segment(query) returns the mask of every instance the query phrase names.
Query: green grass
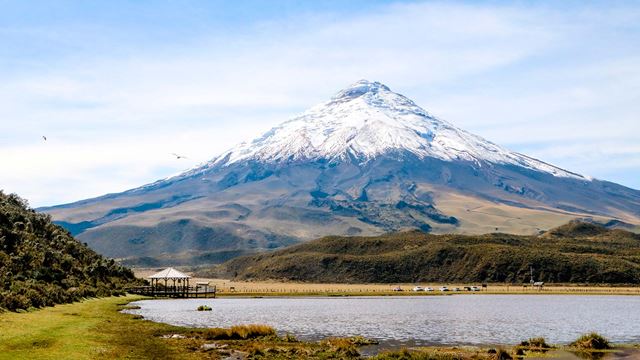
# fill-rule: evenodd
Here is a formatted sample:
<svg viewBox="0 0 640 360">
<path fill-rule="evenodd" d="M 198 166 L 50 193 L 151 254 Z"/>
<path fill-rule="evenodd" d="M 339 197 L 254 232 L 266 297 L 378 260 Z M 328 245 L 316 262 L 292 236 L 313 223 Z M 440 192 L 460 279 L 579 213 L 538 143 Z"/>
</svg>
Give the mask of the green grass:
<svg viewBox="0 0 640 360">
<path fill-rule="evenodd" d="M 103 359 L 126 358 L 132 359 L 165 358 L 181 359 L 190 357 L 160 338 L 159 334 L 184 331 L 183 329 L 136 319 L 132 316 L 118 313 L 123 304 L 141 298 L 132 296 L 85 300 L 79 303 L 60 305 L 26 313 L 15 313 L 7 312 L 0 314 L 0 359 Z"/>
</svg>

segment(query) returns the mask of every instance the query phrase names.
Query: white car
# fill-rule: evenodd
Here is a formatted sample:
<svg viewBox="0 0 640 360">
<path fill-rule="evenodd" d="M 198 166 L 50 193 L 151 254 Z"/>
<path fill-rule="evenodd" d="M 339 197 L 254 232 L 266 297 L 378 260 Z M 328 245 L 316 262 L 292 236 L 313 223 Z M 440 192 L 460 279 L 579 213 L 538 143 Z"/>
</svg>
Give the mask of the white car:
<svg viewBox="0 0 640 360">
<path fill-rule="evenodd" d="M 480 288 L 476 286 L 471 286 L 470 289 L 470 291 L 480 291 Z"/>
<path fill-rule="evenodd" d="M 415 286 L 413 289 L 414 292 L 424 291 L 425 289 L 423 287 L 419 286 Z"/>
<path fill-rule="evenodd" d="M 439 291 L 444 292 L 445 292 L 449 291 L 448 287 L 444 286 L 443 286 L 439 288 Z"/>
<path fill-rule="evenodd" d="M 425 287 L 425 291 L 429 292 L 433 292 L 435 290 L 431 287 L 427 287 L 426 289 Z"/>
<path fill-rule="evenodd" d="M 457 292 L 461 291 L 459 287 L 457 287 L 452 290 L 456 292 Z"/>
</svg>

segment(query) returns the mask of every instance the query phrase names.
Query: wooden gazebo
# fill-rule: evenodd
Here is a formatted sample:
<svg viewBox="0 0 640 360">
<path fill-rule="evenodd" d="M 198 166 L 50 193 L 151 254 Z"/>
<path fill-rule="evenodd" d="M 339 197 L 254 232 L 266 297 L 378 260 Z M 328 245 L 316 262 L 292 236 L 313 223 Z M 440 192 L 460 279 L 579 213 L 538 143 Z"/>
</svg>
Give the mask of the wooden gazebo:
<svg viewBox="0 0 640 360">
<path fill-rule="evenodd" d="M 189 280 L 191 277 L 171 267 L 170 267 L 148 277 L 150 281 L 152 289 L 156 293 L 162 292 L 176 294 L 187 294 L 189 291 Z"/>
<path fill-rule="evenodd" d="M 216 285 L 210 286 L 208 282 L 198 282 L 193 288 L 189 283 L 191 276 L 188 275 L 171 267 L 169 267 L 148 277 L 150 285 L 129 288 L 127 291 L 131 293 L 148 296 L 161 297 L 187 298 L 192 297 L 216 297 Z"/>
</svg>

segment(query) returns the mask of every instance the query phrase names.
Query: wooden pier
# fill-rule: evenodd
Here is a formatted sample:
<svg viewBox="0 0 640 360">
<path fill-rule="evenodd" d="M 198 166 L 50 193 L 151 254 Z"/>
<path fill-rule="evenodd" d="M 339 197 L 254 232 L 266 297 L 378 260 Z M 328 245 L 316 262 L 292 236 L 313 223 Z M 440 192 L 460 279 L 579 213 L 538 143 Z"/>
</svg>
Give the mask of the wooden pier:
<svg viewBox="0 0 640 360">
<path fill-rule="evenodd" d="M 155 286 L 141 286 L 128 289 L 127 292 L 134 294 L 155 297 L 184 298 L 216 298 L 216 286 L 206 288 L 202 288 L 198 286 L 194 286 L 174 287 L 170 286 L 166 288 Z"/>
</svg>

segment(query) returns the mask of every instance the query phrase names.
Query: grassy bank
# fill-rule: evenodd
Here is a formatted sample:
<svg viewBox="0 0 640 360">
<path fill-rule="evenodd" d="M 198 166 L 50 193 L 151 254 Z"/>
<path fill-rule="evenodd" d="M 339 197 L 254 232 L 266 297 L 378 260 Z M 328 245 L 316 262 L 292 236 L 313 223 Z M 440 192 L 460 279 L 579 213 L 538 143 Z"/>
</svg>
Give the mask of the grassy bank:
<svg viewBox="0 0 640 360">
<path fill-rule="evenodd" d="M 161 339 L 158 335 L 183 329 L 136 319 L 132 316 L 117 313 L 122 306 L 130 301 L 137 300 L 141 297 L 127 296 L 87 300 L 82 302 L 51 307 L 27 313 L 14 313 L 6 312 L 0 314 L 0 359 L 103 359 L 126 358 L 137 359 L 162 358 L 187 359 L 192 358 L 181 352 L 179 348 Z"/>
</svg>

